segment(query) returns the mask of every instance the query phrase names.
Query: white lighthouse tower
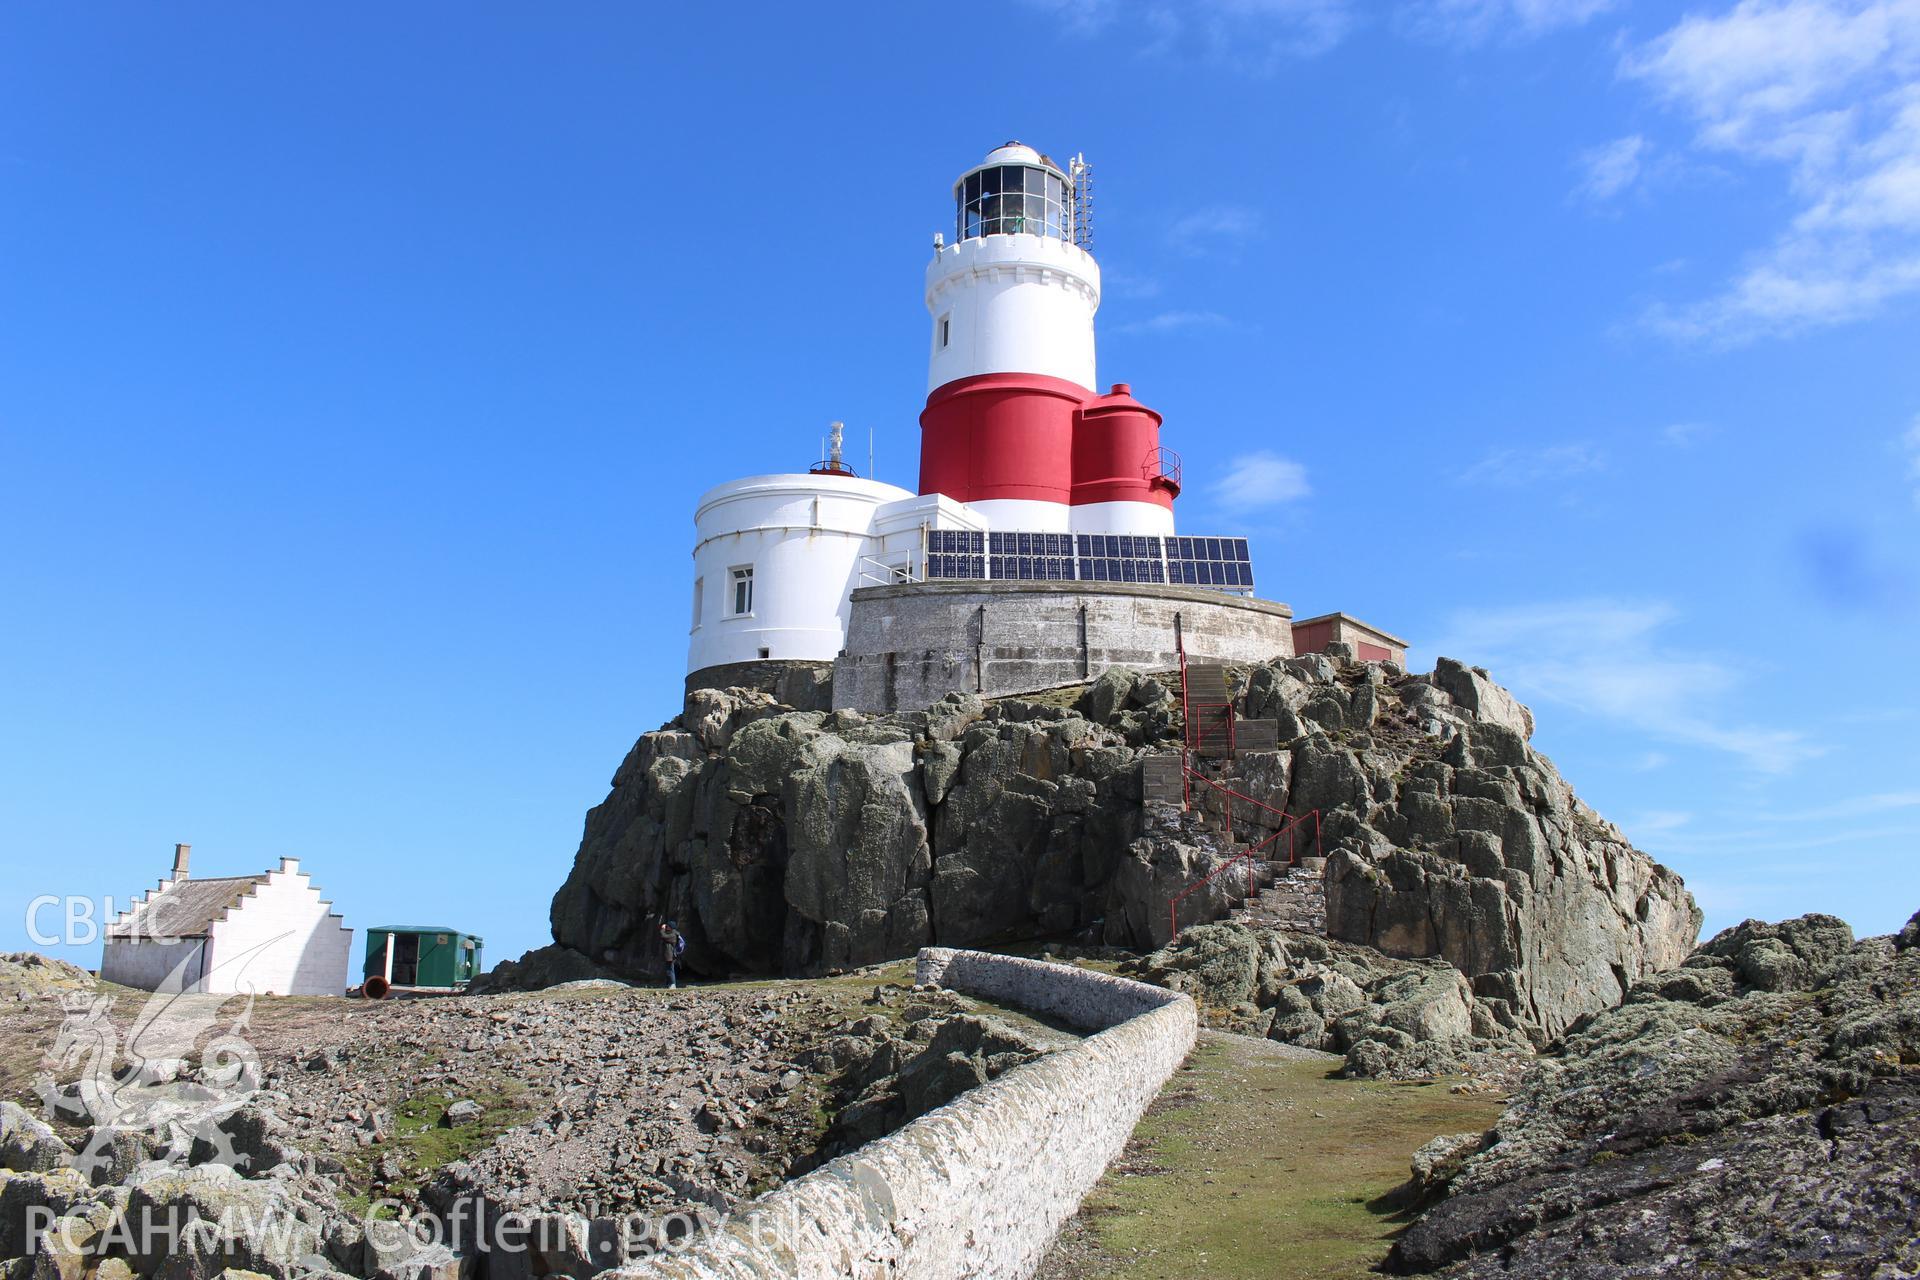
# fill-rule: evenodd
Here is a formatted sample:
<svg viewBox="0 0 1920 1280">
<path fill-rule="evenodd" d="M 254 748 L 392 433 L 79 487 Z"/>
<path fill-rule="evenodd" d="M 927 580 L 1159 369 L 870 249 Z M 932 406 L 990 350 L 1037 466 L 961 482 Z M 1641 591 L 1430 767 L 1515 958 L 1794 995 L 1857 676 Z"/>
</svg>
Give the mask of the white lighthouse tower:
<svg viewBox="0 0 1920 1280">
<path fill-rule="evenodd" d="M 1075 180 L 1032 148 L 1012 141 L 996 149 L 954 183 L 956 210 L 954 243 L 940 246 L 926 272 L 926 304 L 934 319 L 927 391 L 981 374 L 1032 374 L 1071 382 L 1083 396 L 1095 390 L 1094 316 L 1100 300 L 1100 268 L 1080 242 Z"/>
<path fill-rule="evenodd" d="M 1094 328 L 1102 277 L 1090 247 L 1088 168 L 1079 157 L 1064 166 L 1021 142 L 1007 142 L 953 182 L 953 239 L 938 235 L 923 284 L 931 337 L 917 493 L 858 476 L 843 456 L 837 424 L 828 458 L 806 470 L 749 476 L 711 488 L 698 502 L 688 666 L 690 685 L 760 684 L 779 664 L 835 663 L 834 699 L 865 706 L 878 680 L 889 703 L 900 689 L 1041 687 L 1067 667 L 1084 676 L 1099 662 L 1165 666 L 1177 631 L 1219 613 L 1250 651 L 1273 652 L 1272 609 L 1258 621 L 1220 598 L 1252 596 L 1253 579 L 1244 538 L 1174 536 L 1173 506 L 1181 488 L 1178 462 L 1160 443 L 1161 416 L 1134 399 L 1125 383 L 1102 389 L 1096 377 Z M 1072 635 L 1078 657 L 1052 651 Z M 1046 636 L 1039 648 L 1014 636 Z"/>
<path fill-rule="evenodd" d="M 1170 536 L 1179 473 L 1157 441 L 1161 417 L 1133 400 L 1125 383 L 1100 396 L 1096 379 L 1094 320 L 1100 297 L 1100 270 L 1091 253 L 1086 194 L 1087 166 L 1078 157 L 1065 169 L 1023 143 L 1009 141 L 955 181 L 954 243 L 938 243 L 926 276 L 926 303 L 932 320 L 928 403 L 922 415 L 921 492 L 957 497 L 999 530 Z"/>
</svg>

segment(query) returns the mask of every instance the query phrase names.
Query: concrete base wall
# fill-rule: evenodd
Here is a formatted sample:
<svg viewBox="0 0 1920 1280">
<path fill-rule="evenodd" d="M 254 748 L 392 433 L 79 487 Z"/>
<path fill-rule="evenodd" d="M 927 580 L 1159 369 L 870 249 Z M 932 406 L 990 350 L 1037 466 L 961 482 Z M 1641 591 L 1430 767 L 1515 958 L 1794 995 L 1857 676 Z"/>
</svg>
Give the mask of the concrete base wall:
<svg viewBox="0 0 1920 1280">
<path fill-rule="evenodd" d="M 833 707 L 872 711 L 922 707 L 955 690 L 994 696 L 1032 692 L 1092 679 L 1111 667 L 1164 671 L 1178 665 L 1178 639 L 1191 659 L 1237 662 L 1267 661 L 1293 655 L 1292 612 L 1286 605 L 1184 587 L 1067 582 L 927 582 L 866 588 L 854 593 L 846 650 L 834 665 Z"/>
<path fill-rule="evenodd" d="M 919 1119 L 763 1197 L 683 1255 L 626 1266 L 617 1275 L 695 1280 L 961 1280 L 1024 1280 L 1034 1274 L 1063 1224 L 1125 1144 L 1144 1110 L 1191 1050 L 1197 1033 L 1197 1009 L 1188 997 L 1140 983 L 1057 964 L 975 952 L 926 948 L 918 958 L 919 980 L 1054 1015 L 1099 1034 L 1019 1067 Z"/>
</svg>

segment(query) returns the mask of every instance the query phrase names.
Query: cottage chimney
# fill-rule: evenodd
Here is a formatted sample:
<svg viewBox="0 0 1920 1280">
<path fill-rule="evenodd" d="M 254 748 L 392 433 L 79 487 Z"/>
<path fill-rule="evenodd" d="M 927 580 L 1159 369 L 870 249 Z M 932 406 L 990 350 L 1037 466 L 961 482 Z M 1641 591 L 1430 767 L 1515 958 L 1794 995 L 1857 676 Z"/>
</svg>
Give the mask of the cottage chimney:
<svg viewBox="0 0 1920 1280">
<path fill-rule="evenodd" d="M 190 845 L 178 842 L 175 846 L 174 862 L 172 878 L 177 881 L 189 879 L 189 867 Z"/>
</svg>

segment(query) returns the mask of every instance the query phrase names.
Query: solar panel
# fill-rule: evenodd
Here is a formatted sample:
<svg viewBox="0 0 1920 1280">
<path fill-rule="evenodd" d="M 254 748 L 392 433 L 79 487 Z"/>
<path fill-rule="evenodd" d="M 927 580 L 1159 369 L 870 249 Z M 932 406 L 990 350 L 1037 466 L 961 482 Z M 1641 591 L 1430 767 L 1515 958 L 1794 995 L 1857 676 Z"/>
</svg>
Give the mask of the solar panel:
<svg viewBox="0 0 1920 1280">
<path fill-rule="evenodd" d="M 985 536 L 981 532 L 961 530 L 932 530 L 927 533 L 928 540 L 927 549 L 931 554 L 979 554 L 985 551 Z"/>
<path fill-rule="evenodd" d="M 1165 537 L 1131 534 L 1079 534 L 1008 531 L 930 530 L 927 535 L 926 575 L 930 579 L 955 580 L 1078 581 L 1147 584 L 1163 583 L 1245 593 L 1253 590 L 1254 578 L 1246 538 L 1183 535 Z"/>
<path fill-rule="evenodd" d="M 1176 584 L 1231 591 L 1252 591 L 1254 582 L 1247 540 L 1243 538 L 1203 537 L 1178 536 L 1168 540 L 1167 567 L 1170 581 Z"/>
</svg>

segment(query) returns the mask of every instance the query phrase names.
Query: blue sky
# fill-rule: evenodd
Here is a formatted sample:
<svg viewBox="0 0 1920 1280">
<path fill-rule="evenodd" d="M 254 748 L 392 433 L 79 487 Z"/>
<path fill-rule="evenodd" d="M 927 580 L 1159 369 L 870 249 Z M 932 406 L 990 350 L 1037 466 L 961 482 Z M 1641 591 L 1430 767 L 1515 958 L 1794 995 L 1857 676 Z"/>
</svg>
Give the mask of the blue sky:
<svg viewBox="0 0 1920 1280">
<path fill-rule="evenodd" d="M 920 277 L 954 175 L 1008 137 L 1096 163 L 1102 378 L 1130 381 L 1185 459 L 1184 529 L 1251 533 L 1262 593 L 1311 614 L 1339 608 L 1490 670 L 1536 708 L 1537 739 L 1591 803 L 1688 879 L 1714 927 L 1822 909 L 1883 932 L 1920 907 L 1920 643 L 1920 5 L 1913 0 L 1647 4 L 1594 0 L 983 1 L 975 6 L 8 5 L 0 21 L 0 947 L 27 946 L 25 904 L 39 893 L 126 897 L 165 871 L 173 841 L 192 841 L 200 874 L 243 873 L 298 855 L 356 925 L 427 918 L 485 933 L 495 960 L 538 944 L 583 821 L 632 739 L 677 711 L 694 496 L 726 477 L 810 463 L 829 418 L 875 435 L 880 478 L 913 484 L 926 337 Z"/>
</svg>

